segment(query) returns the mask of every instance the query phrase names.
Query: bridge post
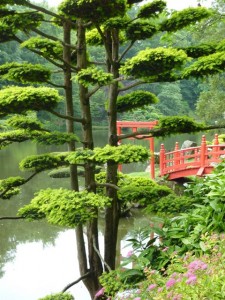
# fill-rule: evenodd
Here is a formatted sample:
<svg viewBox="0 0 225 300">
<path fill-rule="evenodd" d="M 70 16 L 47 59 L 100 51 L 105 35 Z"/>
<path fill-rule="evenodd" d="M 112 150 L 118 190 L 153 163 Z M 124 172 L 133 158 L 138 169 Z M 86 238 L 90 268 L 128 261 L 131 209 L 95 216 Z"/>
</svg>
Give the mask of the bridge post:
<svg viewBox="0 0 225 300">
<path fill-rule="evenodd" d="M 218 134 L 215 134 L 215 136 L 213 142 L 213 146 L 214 146 L 212 150 L 213 154 L 213 156 L 212 154 L 213 159 L 217 160 L 219 157 L 219 152 L 218 154 L 219 148 L 219 141 Z"/>
<path fill-rule="evenodd" d="M 202 137 L 200 152 L 200 165 L 203 169 L 205 166 L 206 150 L 206 138 L 204 134 Z"/>
<path fill-rule="evenodd" d="M 165 149 L 164 144 L 161 144 L 160 151 L 160 176 L 163 176 L 164 175 L 165 159 Z"/>
<path fill-rule="evenodd" d="M 121 135 L 122 133 L 122 128 L 118 121 L 117 122 L 117 136 Z M 118 171 L 121 172 L 122 172 L 122 164 L 118 164 Z M 118 146 L 121 145 L 121 140 L 119 140 L 117 144 Z"/>
<path fill-rule="evenodd" d="M 179 151 L 178 153 L 179 149 L 179 143 L 177 142 L 176 141 L 174 151 L 178 151 L 174 153 L 174 165 L 179 165 L 180 163 L 180 159 L 179 161 L 180 155 Z"/>
</svg>

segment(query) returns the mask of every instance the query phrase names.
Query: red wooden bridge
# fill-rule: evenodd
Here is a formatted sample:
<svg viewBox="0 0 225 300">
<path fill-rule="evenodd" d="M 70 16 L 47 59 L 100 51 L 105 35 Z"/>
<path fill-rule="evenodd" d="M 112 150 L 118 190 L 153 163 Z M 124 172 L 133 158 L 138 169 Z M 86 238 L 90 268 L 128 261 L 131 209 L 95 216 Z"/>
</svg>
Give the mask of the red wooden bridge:
<svg viewBox="0 0 225 300">
<path fill-rule="evenodd" d="M 210 173 L 217 163 L 221 162 L 222 159 L 225 158 L 225 144 L 219 144 L 218 135 L 216 134 L 212 145 L 207 145 L 205 136 L 202 137 L 201 145 L 196 147 L 192 147 L 183 149 L 179 149 L 179 145 L 177 141 L 174 151 L 167 152 L 167 154 L 163 144 L 161 145 L 160 152 L 160 176 L 168 176 L 168 180 L 172 180 L 193 175 L 196 176 L 202 176 Z M 152 129 L 157 125 L 158 121 L 147 122 L 127 121 L 117 121 L 117 134 L 119 135 L 123 134 L 122 131 L 123 128 L 130 128 L 133 132 L 137 132 L 137 129 L 142 128 Z M 151 154 L 150 163 L 150 175 L 153 180 L 155 177 L 154 144 L 154 137 L 144 137 L 144 138 L 149 140 Z M 121 170 L 123 166 L 119 166 L 119 170 Z M 139 135 L 138 139 L 144 136 Z"/>
<path fill-rule="evenodd" d="M 201 146 L 187 148 L 183 149 L 179 149 L 178 143 L 176 143 L 174 151 L 166 152 L 163 144 L 161 145 L 160 154 L 160 176 L 164 176 L 167 175 L 169 180 L 171 180 L 189 176 L 194 175 L 198 176 L 202 176 L 210 173 L 217 163 L 221 162 L 222 159 L 225 158 L 225 144 L 219 144 L 217 133 L 214 139 L 213 145 L 207 145 L 205 136 L 202 136 Z"/>
</svg>

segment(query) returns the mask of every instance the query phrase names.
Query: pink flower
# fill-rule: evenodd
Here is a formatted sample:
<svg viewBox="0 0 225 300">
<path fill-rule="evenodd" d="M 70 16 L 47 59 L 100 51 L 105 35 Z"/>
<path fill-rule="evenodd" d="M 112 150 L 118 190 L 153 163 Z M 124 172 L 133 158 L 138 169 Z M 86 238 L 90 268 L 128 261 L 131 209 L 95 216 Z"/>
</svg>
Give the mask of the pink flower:
<svg viewBox="0 0 225 300">
<path fill-rule="evenodd" d="M 186 284 L 195 284 L 197 279 L 197 278 L 194 274 L 188 278 L 186 282 Z"/>
<path fill-rule="evenodd" d="M 100 289 L 95 295 L 95 297 L 98 297 L 104 295 L 104 288 Z"/>
<path fill-rule="evenodd" d="M 189 271 L 190 269 L 193 270 L 197 270 L 199 269 L 203 270 L 207 269 L 208 266 L 203 261 L 199 260 L 194 260 L 196 261 L 191 262 L 188 266 Z"/>
<path fill-rule="evenodd" d="M 126 255 L 127 258 L 131 257 L 133 255 L 133 251 L 131 250 L 129 251 L 128 252 Z"/>
<path fill-rule="evenodd" d="M 136 297 L 136 298 L 133 299 L 135 300 L 141 300 L 141 298 L 140 297 Z"/>
<path fill-rule="evenodd" d="M 182 299 L 182 295 L 178 294 L 174 296 L 173 299 L 174 300 L 181 300 Z"/>
<path fill-rule="evenodd" d="M 164 247 L 166 248 L 162 249 L 163 252 L 165 252 L 170 248 L 168 247 Z"/>
<path fill-rule="evenodd" d="M 164 289 L 161 287 L 159 289 L 158 287 L 158 292 L 160 292 Z"/>
<path fill-rule="evenodd" d="M 166 283 L 166 287 L 169 288 L 173 286 L 176 282 L 176 280 L 172 278 L 170 278 Z"/>
<path fill-rule="evenodd" d="M 156 284 L 152 284 L 148 286 L 148 290 L 151 290 L 157 287 L 157 285 Z"/>
</svg>

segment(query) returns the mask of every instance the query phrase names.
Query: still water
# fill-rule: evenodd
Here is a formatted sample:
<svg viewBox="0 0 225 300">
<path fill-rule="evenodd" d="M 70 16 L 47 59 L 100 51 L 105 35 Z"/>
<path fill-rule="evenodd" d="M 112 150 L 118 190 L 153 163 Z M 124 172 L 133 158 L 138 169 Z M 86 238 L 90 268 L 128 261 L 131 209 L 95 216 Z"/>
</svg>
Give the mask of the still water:
<svg viewBox="0 0 225 300">
<path fill-rule="evenodd" d="M 0 223 L 0 300 L 36 300 L 48 294 L 59 292 L 68 284 L 79 278 L 79 272 L 77 264 L 76 241 L 74 230 L 50 225 L 43 221 L 38 221 L 29 223 L 22 220 L 2 220 Z M 40 174 L 22 188 L 22 192 L 17 196 L 10 200 L 0 200 L 0 217 L 7 216 L 16 216 L 17 210 L 23 205 L 29 202 L 35 192 L 42 188 L 53 187 L 69 187 L 68 179 L 53 179 L 48 176 L 48 171 L 43 174 Z M 24 143 L 10 146 L 0 152 L 0 179 L 6 178 L 12 176 L 21 175 L 17 164 L 28 155 L 43 153 L 49 151 L 49 148 L 41 147 L 31 143 Z M 126 247 L 126 237 L 132 229 L 149 223 L 149 218 L 137 214 L 136 218 L 125 219 L 121 220 L 120 225 L 118 248 L 118 258 L 121 254 L 125 256 L 129 249 Z M 89 300 L 90 298 L 83 284 L 81 282 L 68 290 L 74 295 L 76 300 Z M 159 151 L 160 144 L 164 141 L 168 150 L 173 148 L 177 137 L 173 137 L 166 140 L 156 140 L 155 145 L 156 151 Z M 105 132 L 97 131 L 95 135 L 98 147 L 105 144 L 107 138 Z M 146 168 L 146 164 L 138 164 L 127 169 L 127 172 L 132 171 L 142 171 Z M 183 135 L 182 140 L 189 139 L 199 142 L 200 136 Z M 100 245 L 103 238 L 102 234 L 103 230 L 100 219 Z M 148 143 L 143 141 L 142 144 L 148 147 Z"/>
</svg>

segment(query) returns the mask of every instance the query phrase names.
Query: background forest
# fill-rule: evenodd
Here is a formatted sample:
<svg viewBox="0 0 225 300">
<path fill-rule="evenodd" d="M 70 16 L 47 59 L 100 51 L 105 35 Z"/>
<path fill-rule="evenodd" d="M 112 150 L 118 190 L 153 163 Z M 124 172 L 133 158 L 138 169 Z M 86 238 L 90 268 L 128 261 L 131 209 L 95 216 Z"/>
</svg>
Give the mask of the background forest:
<svg viewBox="0 0 225 300">
<path fill-rule="evenodd" d="M 119 119 L 124 120 L 148 121 L 157 119 L 161 116 L 185 115 L 197 118 L 198 120 L 202 120 L 212 124 L 216 121 L 218 122 L 224 119 L 225 108 L 224 95 L 224 74 L 212 76 L 204 80 L 198 79 L 181 80 L 173 83 L 158 83 L 146 84 L 142 87 L 136 88 L 155 93 L 160 100 L 160 102 L 154 105 L 149 105 L 142 109 L 138 109 L 133 112 L 127 112 L 119 115 Z M 181 30 L 173 35 L 166 36 L 162 34 L 158 34 L 155 38 L 151 40 L 151 48 L 163 46 L 182 47 L 189 47 L 193 45 L 208 43 L 216 44 L 223 38 L 225 27 L 225 19 L 224 14 L 225 6 L 224 1 L 217 0 L 213 2 L 212 6 L 218 10 L 218 15 L 200 26 L 194 26 Z M 0 64 L 11 62 L 29 62 L 33 64 L 42 64 L 46 66 L 50 65 L 48 61 L 25 48 L 19 47 L 17 42 L 11 41 L 6 44 L 1 42 L 0 47 Z M 93 125 L 106 125 L 107 121 L 107 117 L 106 110 L 104 109 L 107 93 L 101 90 L 94 95 L 94 101 L 92 101 L 93 121 Z M 128 54 L 127 58 L 131 57 L 148 46 L 149 41 L 139 41 Z M 61 28 L 54 27 L 46 23 L 40 29 L 47 34 L 52 34 L 53 32 L 60 37 L 62 35 Z M 99 61 L 104 54 L 101 47 L 93 46 L 90 54 L 93 61 Z M 49 126 L 53 129 L 58 129 L 63 125 L 53 116 L 49 121 Z M 40 112 L 38 117 L 42 120 L 46 119 L 43 112 Z M 61 74 L 55 74 L 55 80 L 61 81 Z M 10 83 L 1 81 L 0 86 L 5 86 Z M 44 0 L 42 4 L 43 7 L 50 8 Z M 73 100 L 78 102 L 78 95 L 74 94 Z M 75 94 L 79 90 L 75 88 L 73 90 Z M 135 13 L 135 7 L 133 7 L 133 13 Z M 79 109 L 79 104 L 75 106 Z"/>
</svg>

